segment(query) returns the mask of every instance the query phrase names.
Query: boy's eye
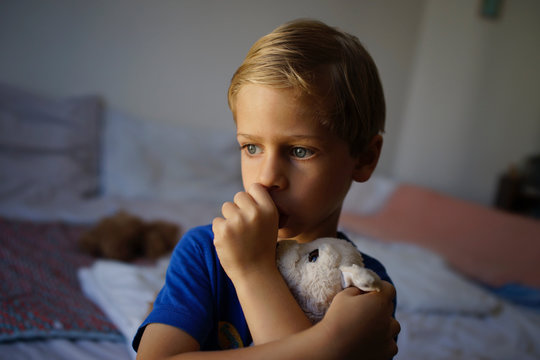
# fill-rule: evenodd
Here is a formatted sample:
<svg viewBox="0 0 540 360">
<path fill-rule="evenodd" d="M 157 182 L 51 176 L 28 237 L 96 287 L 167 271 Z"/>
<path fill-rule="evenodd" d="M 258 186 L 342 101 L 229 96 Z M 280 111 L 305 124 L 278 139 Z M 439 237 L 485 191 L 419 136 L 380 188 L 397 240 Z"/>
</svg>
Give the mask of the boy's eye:
<svg viewBox="0 0 540 360">
<path fill-rule="evenodd" d="M 251 155 L 256 155 L 254 154 L 260 153 L 260 148 L 257 146 L 253 144 L 247 144 L 242 147 L 247 151 L 247 153 Z"/>
<path fill-rule="evenodd" d="M 294 147 L 291 152 L 294 157 L 302 159 L 303 158 L 310 157 L 312 154 L 313 156 L 313 151 L 303 147 Z"/>
</svg>

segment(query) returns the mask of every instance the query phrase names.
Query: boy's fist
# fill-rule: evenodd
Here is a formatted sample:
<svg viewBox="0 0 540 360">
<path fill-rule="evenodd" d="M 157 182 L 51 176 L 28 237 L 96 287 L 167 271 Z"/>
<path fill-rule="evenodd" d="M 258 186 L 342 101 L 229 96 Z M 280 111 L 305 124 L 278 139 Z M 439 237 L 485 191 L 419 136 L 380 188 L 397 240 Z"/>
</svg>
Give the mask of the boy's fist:
<svg viewBox="0 0 540 360">
<path fill-rule="evenodd" d="M 213 221 L 214 244 L 222 266 L 230 278 L 252 271 L 258 271 L 268 266 L 276 267 L 275 262 L 275 251 L 277 238 L 279 215 L 272 199 L 265 187 L 259 184 L 252 184 L 247 192 L 240 192 L 235 195 L 233 201 L 224 203 L 222 207 L 222 217 L 216 217 Z"/>
</svg>

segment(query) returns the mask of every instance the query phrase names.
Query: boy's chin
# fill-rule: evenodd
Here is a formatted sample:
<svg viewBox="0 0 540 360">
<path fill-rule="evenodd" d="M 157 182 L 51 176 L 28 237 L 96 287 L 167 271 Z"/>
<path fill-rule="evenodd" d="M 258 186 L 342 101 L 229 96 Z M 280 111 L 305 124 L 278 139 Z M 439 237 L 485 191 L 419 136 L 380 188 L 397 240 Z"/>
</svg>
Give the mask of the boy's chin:
<svg viewBox="0 0 540 360">
<path fill-rule="evenodd" d="M 289 216 L 284 214 L 280 214 L 279 216 L 278 229 L 282 229 L 286 227 L 289 219 Z"/>
<path fill-rule="evenodd" d="M 287 239 L 291 237 L 290 234 L 291 232 L 286 227 L 282 227 L 278 229 L 278 239 Z"/>
<path fill-rule="evenodd" d="M 299 234 L 299 232 L 289 226 L 285 226 L 283 227 L 278 229 L 278 239 L 282 240 L 285 239 L 292 239 L 298 236 Z"/>
</svg>

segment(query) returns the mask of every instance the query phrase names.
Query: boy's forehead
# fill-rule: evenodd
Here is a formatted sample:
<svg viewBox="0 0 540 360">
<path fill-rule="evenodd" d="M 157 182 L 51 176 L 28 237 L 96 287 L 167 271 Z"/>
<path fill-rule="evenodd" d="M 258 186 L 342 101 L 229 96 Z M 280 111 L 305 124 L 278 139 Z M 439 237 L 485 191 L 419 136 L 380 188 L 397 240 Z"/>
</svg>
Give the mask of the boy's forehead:
<svg viewBox="0 0 540 360">
<path fill-rule="evenodd" d="M 270 107 L 278 111 L 287 111 L 299 117 L 316 120 L 320 120 L 320 108 L 312 98 L 304 94 L 299 90 L 291 87 L 287 88 L 273 87 L 265 85 L 251 84 L 247 84 L 242 86 L 236 97 L 235 106 L 233 113 L 235 120 L 239 114 L 263 112 Z"/>
<path fill-rule="evenodd" d="M 324 143 L 336 141 L 335 135 L 321 124 L 310 104 L 303 101 L 301 96 L 295 96 L 293 89 L 279 89 L 258 85 L 248 85 L 243 92 L 238 93 L 235 117 L 238 138 L 244 141 L 256 141 L 264 138 L 281 139 L 288 142 L 292 141 Z"/>
<path fill-rule="evenodd" d="M 286 141 L 297 140 L 310 141 L 320 143 L 332 142 L 337 140 L 335 134 L 323 125 L 323 121 L 317 106 L 311 102 L 297 90 L 290 88 L 276 88 L 264 85 L 250 84 L 243 86 L 237 94 L 234 116 L 236 124 L 238 137 L 250 138 L 261 137 L 287 138 Z"/>
</svg>

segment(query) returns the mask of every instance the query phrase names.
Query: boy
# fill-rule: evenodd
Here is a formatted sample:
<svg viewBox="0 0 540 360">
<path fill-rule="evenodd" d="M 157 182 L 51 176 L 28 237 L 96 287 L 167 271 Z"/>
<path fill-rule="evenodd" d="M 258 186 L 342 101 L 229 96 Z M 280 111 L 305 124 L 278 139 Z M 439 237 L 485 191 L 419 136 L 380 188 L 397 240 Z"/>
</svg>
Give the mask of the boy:
<svg viewBox="0 0 540 360">
<path fill-rule="evenodd" d="M 376 167 L 381 149 L 385 114 L 384 96 L 375 64 L 357 39 L 317 21 L 299 20 L 281 26 L 255 43 L 232 79 L 228 95 L 229 103 L 237 128 L 237 137 L 241 150 L 242 177 L 245 191 L 235 195 L 233 201 L 223 204 L 222 215 L 210 225 L 192 229 L 180 241 L 173 254 L 164 287 L 156 299 L 153 310 L 139 330 L 133 342 L 139 358 L 194 358 L 311 358 L 339 359 L 359 355 L 363 358 L 389 358 L 397 352 L 395 341 L 400 326 L 392 317 L 395 289 L 386 281 L 381 292 L 361 295 L 358 289 L 347 289 L 336 296 L 325 318 L 315 326 L 310 323 L 292 296 L 276 267 L 275 258 L 276 241 L 287 238 L 306 243 L 320 237 L 345 237 L 336 231 L 342 204 L 352 181 L 367 181 Z M 365 265 L 378 273 L 382 280 L 391 281 L 379 261 L 364 255 Z M 196 352 L 200 350 L 221 350 L 245 347 L 253 343 L 253 347 L 221 352 Z"/>
</svg>

